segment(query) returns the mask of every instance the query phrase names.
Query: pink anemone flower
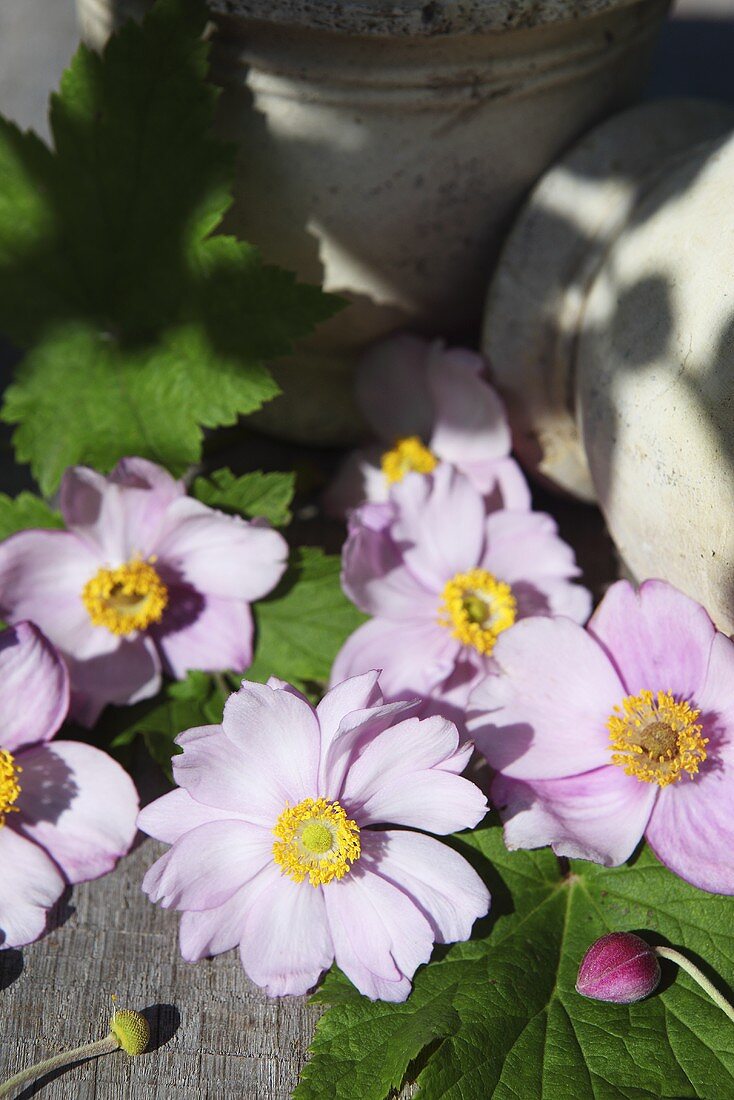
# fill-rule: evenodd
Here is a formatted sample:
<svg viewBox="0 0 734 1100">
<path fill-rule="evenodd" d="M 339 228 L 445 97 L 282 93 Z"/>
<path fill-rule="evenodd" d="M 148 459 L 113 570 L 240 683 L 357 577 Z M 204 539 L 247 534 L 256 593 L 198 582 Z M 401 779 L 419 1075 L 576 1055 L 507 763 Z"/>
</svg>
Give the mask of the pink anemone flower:
<svg viewBox="0 0 734 1100">
<path fill-rule="evenodd" d="M 450 463 L 462 471 L 493 508 L 529 510 L 531 493 L 520 467 L 510 455 L 511 435 L 502 401 L 486 379 L 483 357 L 466 349 L 446 349 L 440 341 L 430 342 L 409 334 L 398 334 L 376 345 L 363 358 L 357 373 L 357 397 L 361 408 L 379 443 L 348 455 L 323 500 L 331 515 L 342 516 L 361 503 L 387 500 L 390 488 L 410 472 L 429 473 L 440 463 Z"/>
<path fill-rule="evenodd" d="M 111 870 L 118 858 L 128 851 L 135 835 L 138 800 L 134 785 L 123 769 L 104 752 L 85 744 L 69 741 L 49 742 L 66 716 L 69 698 L 68 675 L 64 664 L 48 641 L 33 624 L 21 622 L 0 633 L 0 901 L 0 948 L 18 947 L 30 943 L 44 932 L 48 912 L 67 885 L 93 879 Z"/>
<path fill-rule="evenodd" d="M 567 615 L 583 623 L 592 605 L 588 591 L 570 581 L 579 574 L 571 548 L 559 538 L 552 517 L 536 512 L 488 511 L 485 500 L 467 478 L 451 466 L 441 466 L 429 477 L 410 475 L 395 487 L 389 504 L 363 506 L 351 514 L 349 535 L 343 551 L 342 583 L 346 593 L 361 610 L 375 617 L 351 634 L 336 658 L 331 676 L 336 681 L 380 666 L 382 687 L 388 699 L 420 697 L 462 726 L 464 709 L 473 686 L 493 668 L 493 650 L 498 638 L 518 620 L 531 615 Z"/>
<path fill-rule="evenodd" d="M 184 678 L 188 669 L 244 671 L 251 662 L 253 630 L 250 603 L 273 590 L 286 568 L 287 546 L 282 536 L 268 527 L 216 511 L 185 495 L 185 486 L 155 464 L 139 458 L 124 458 L 107 478 L 87 467 L 68 468 L 62 481 L 60 503 L 67 530 L 25 530 L 0 543 L 0 612 L 9 620 L 28 619 L 37 623 L 65 658 L 71 675 L 71 713 L 80 724 L 92 726 L 107 703 L 128 704 L 153 695 L 160 689 L 162 668 L 173 677 Z"/>
<path fill-rule="evenodd" d="M 481 751 L 498 772 L 491 794 L 501 808 L 508 848 L 533 848 L 550 844 L 557 854 L 588 859 L 613 867 L 626 861 L 644 835 L 659 859 L 679 876 L 704 890 L 734 894 L 734 642 L 716 630 L 704 608 L 666 583 L 649 579 L 636 592 L 626 580 L 612 585 L 585 630 L 568 620 L 528 620 L 497 642 L 496 658 L 501 674 L 483 681 L 471 697 L 469 726 Z"/>
<path fill-rule="evenodd" d="M 460 775 L 471 754 L 471 746 L 460 747 L 456 729 L 448 720 L 412 718 L 410 703 L 384 705 L 375 671 L 335 686 L 315 708 L 291 686 L 272 679 L 267 686 L 248 682 L 226 702 L 222 725 L 188 730 L 177 739 L 184 752 L 172 760 L 177 789 L 144 808 L 138 820 L 143 831 L 173 846 L 149 870 L 142 885 L 152 901 L 182 910 L 180 940 L 183 957 L 191 962 L 238 946 L 247 975 L 272 996 L 306 993 L 334 960 L 361 992 L 372 999 L 402 1001 L 407 997 L 415 969 L 430 958 L 433 943 L 468 939 L 474 921 L 488 912 L 490 894 L 464 857 L 419 829 L 444 834 L 476 825 L 487 811 L 482 791 Z"/>
</svg>

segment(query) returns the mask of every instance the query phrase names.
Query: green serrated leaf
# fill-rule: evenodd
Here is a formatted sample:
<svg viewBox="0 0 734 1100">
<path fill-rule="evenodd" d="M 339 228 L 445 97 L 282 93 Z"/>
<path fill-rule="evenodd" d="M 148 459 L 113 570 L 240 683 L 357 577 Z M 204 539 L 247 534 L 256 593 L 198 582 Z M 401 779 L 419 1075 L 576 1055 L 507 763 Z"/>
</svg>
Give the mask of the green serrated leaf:
<svg viewBox="0 0 734 1100">
<path fill-rule="evenodd" d="M 206 505 L 248 518 L 263 517 L 275 526 L 286 526 L 291 520 L 290 505 L 294 494 L 295 478 L 294 473 L 264 473 L 258 470 L 237 477 L 227 468 L 215 471 L 206 478 L 196 478 L 192 488 L 192 494 Z"/>
<path fill-rule="evenodd" d="M 654 942 L 669 942 L 706 961 L 725 982 L 734 979 L 734 899 L 701 892 L 671 874 L 645 849 L 630 866 L 608 869 L 576 860 L 565 874 L 550 851 L 507 853 L 496 826 L 456 838 L 464 853 L 472 856 L 494 893 L 494 910 L 488 931 L 466 944 L 459 944 L 417 974 L 413 993 L 405 1005 L 374 1004 L 361 997 L 340 974 L 329 975 L 318 999 L 334 1002 L 321 1021 L 294 1100 L 348 1099 L 383 1100 L 403 1082 L 395 1080 L 394 1067 L 400 1064 L 408 1017 L 415 1013 L 419 1029 L 434 1027 L 434 1043 L 425 1042 L 417 1094 L 425 1100 L 636 1100 L 696 1098 L 715 1100 L 734 1094 L 734 1028 L 687 976 L 673 972 L 657 994 L 636 1005 L 622 1006 L 588 1001 L 574 991 L 579 962 L 590 943 L 609 930 L 635 930 Z"/>
<path fill-rule="evenodd" d="M 203 0 L 158 0 L 141 26 L 129 22 L 112 38 L 101 56 L 81 46 L 50 105 L 54 151 L 0 119 L 0 329 L 30 351 L 7 392 L 1 418 L 17 426 L 13 439 L 19 461 L 29 462 L 45 493 L 54 490 L 66 465 L 86 461 L 106 471 L 124 454 L 142 454 L 178 472 L 200 457 L 202 429 L 230 424 L 279 393 L 264 362 L 291 351 L 294 342 L 339 308 L 338 300 L 297 282 L 291 274 L 263 264 L 256 249 L 229 236 L 211 237 L 231 199 L 233 152 L 212 135 L 216 89 L 205 81 L 209 44 L 201 38 L 208 14 Z"/>
<path fill-rule="evenodd" d="M 62 528 L 64 524 L 60 514 L 49 506 L 45 501 L 29 492 L 23 491 L 14 498 L 0 492 L 0 541 L 19 531 L 31 528 Z"/>
<path fill-rule="evenodd" d="M 246 674 L 249 679 L 265 681 L 272 675 L 292 683 L 328 680 L 333 661 L 344 640 L 367 618 L 344 597 L 339 580 L 340 558 L 325 554 L 317 548 L 303 547 L 296 551 L 289 567 L 277 589 L 265 599 L 253 606 L 256 625 L 256 646 L 254 663 Z"/>
<path fill-rule="evenodd" d="M 52 163 L 52 154 L 35 134 L 22 132 L 12 123 L 0 116 L 0 329 L 20 346 L 30 343 L 46 325 L 67 316 L 74 307 L 74 284 L 70 284 L 65 259 L 60 248 L 57 220 L 48 184 Z"/>
<path fill-rule="evenodd" d="M 246 370 L 241 363 L 216 356 L 199 328 L 191 325 L 170 331 L 158 346 L 136 351 L 122 351 L 116 343 L 102 339 L 90 326 L 68 325 L 53 332 L 24 358 L 6 392 L 2 418 L 19 425 L 14 434 L 15 451 L 20 462 L 29 462 L 42 491 L 51 494 L 68 464 L 85 463 L 107 473 L 124 454 L 137 454 L 157 462 L 179 475 L 200 456 L 203 428 L 234 423 L 239 415 L 253 411 L 278 391 L 266 368 L 254 363 Z"/>
<path fill-rule="evenodd" d="M 161 321 L 174 315 L 188 279 L 188 255 L 219 223 L 229 204 L 234 158 L 233 149 L 212 136 L 211 127 L 218 90 L 206 81 L 209 45 L 201 39 L 208 15 L 204 0 L 158 0 L 141 25 L 130 21 L 111 37 L 101 56 L 82 44 L 62 79 L 60 93 L 51 97 L 50 122 L 55 149 L 51 182 L 55 208 L 69 265 L 83 289 L 83 298 L 93 315 L 128 335 L 157 330 Z"/>
<path fill-rule="evenodd" d="M 125 747 L 141 735 L 151 756 L 171 779 L 171 758 L 181 751 L 173 740 L 183 731 L 193 727 L 221 723 L 223 706 L 232 688 L 223 676 L 215 676 L 197 670 L 189 672 L 185 680 L 167 684 L 162 694 L 156 699 L 131 708 L 109 708 L 112 714 L 105 712 L 101 726 L 108 722 L 117 731 L 108 744 L 112 749 Z"/>
</svg>

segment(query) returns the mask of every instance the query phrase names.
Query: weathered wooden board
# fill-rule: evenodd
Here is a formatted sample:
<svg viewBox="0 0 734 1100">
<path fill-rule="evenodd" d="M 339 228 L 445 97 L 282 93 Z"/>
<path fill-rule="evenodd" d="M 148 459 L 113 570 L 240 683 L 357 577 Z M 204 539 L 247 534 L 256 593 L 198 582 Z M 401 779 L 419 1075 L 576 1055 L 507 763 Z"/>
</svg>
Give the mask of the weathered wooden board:
<svg viewBox="0 0 734 1100">
<path fill-rule="evenodd" d="M 121 1052 L 74 1066 L 18 1093 L 18 1100 L 38 1095 L 53 1100 L 215 1100 L 287 1100 L 295 1086 L 319 1012 L 304 999 L 270 1000 L 245 977 L 236 951 L 192 965 L 181 960 L 177 944 L 178 914 L 153 907 L 139 889 L 142 875 L 164 846 L 146 839 L 105 879 L 75 888 L 58 910 L 61 925 L 39 942 L 23 950 L 0 952 L 0 1081 L 41 1058 L 105 1034 L 114 992 L 118 1005 L 148 1010 L 155 1050 L 133 1060 Z"/>
</svg>

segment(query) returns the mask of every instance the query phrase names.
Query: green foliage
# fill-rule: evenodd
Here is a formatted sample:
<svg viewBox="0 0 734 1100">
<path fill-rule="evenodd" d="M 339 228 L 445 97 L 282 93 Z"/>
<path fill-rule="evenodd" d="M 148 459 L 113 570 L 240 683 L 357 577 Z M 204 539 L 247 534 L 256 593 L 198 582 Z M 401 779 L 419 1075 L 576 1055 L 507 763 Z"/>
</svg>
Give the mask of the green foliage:
<svg viewBox="0 0 734 1100">
<path fill-rule="evenodd" d="M 60 514 L 54 510 L 44 501 L 30 492 L 23 491 L 14 498 L 0 492 L 0 541 L 17 532 L 29 528 L 60 528 L 64 526 Z"/>
<path fill-rule="evenodd" d="M 263 362 L 290 351 L 293 343 L 338 308 L 337 300 L 275 268 L 264 266 L 255 249 L 228 236 L 211 236 L 231 201 L 233 151 L 210 134 L 217 91 L 205 81 L 209 45 L 200 39 L 208 15 L 202 0 L 159 0 L 141 27 L 130 23 L 111 39 L 102 57 L 81 45 L 50 105 L 54 150 L 0 118 L 0 329 L 29 351 L 7 392 L 1 417 L 17 426 L 14 437 L 18 460 L 28 462 L 45 493 L 55 489 L 65 465 L 83 461 L 106 471 L 124 454 L 136 453 L 162 463 L 176 473 L 200 457 L 202 429 L 233 423 L 279 392 Z"/>
<path fill-rule="evenodd" d="M 286 526 L 292 518 L 290 509 L 295 487 L 295 475 L 291 473 L 264 473 L 260 471 L 250 472 L 238 477 L 228 469 L 221 469 L 214 472 L 207 478 L 196 478 L 192 488 L 193 495 L 208 506 L 248 518 L 263 517 L 275 526 Z"/>
<path fill-rule="evenodd" d="M 110 747 L 115 750 L 128 745 L 140 734 L 150 755 L 171 779 L 171 758 L 180 751 L 173 741 L 183 731 L 196 726 L 221 723 L 224 704 L 232 688 L 224 676 L 212 676 L 200 671 L 190 671 L 186 680 L 167 684 L 162 696 L 131 708 L 115 708 L 115 717 L 123 726 L 110 742 Z"/>
<path fill-rule="evenodd" d="M 734 976 L 734 899 L 701 892 L 672 875 L 645 849 L 631 866 L 609 869 L 575 860 L 566 874 L 550 851 L 507 853 L 497 826 L 456 838 L 459 848 L 473 861 L 493 891 L 493 912 L 473 941 L 455 946 L 417 975 L 414 991 L 405 1004 L 370 1003 L 337 972 L 330 973 L 316 999 L 333 1005 L 322 1018 L 295 1099 L 383 1100 L 408 1077 L 416 1077 L 423 1100 L 632 1100 L 697 1097 L 712 1100 L 734 1095 L 734 1033 L 731 1024 L 688 977 L 679 972 L 664 978 L 660 992 L 636 1005 L 620 1006 L 584 1000 L 574 990 L 578 966 L 589 943 L 610 930 L 631 930 L 702 955 L 729 982 Z"/>
<path fill-rule="evenodd" d="M 319 548 L 303 547 L 295 551 L 289 567 L 277 589 L 254 607 L 257 636 L 255 659 L 247 674 L 248 678 L 265 682 L 271 675 L 300 686 L 314 681 L 323 682 L 328 680 L 333 660 L 346 638 L 365 620 L 365 616 L 352 605 L 342 591 L 339 579 L 340 559 L 323 553 Z"/>
</svg>

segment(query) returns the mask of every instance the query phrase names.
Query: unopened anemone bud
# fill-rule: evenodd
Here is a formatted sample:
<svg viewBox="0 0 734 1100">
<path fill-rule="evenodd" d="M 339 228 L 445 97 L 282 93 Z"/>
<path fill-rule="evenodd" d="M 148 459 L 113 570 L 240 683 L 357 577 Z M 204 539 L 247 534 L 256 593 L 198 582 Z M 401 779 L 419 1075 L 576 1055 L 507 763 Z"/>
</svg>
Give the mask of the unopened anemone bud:
<svg viewBox="0 0 734 1100">
<path fill-rule="evenodd" d="M 630 1004 L 641 1000 L 651 994 L 657 987 L 660 979 L 660 967 L 656 951 L 641 938 L 631 933 L 613 932 L 598 939 L 587 951 L 581 963 L 576 984 L 577 992 L 587 998 L 620 1004 Z"/>
<path fill-rule="evenodd" d="M 110 1022 L 110 1031 L 118 1041 L 119 1047 L 132 1057 L 142 1054 L 147 1048 L 150 1038 L 150 1032 L 148 1022 L 142 1014 L 134 1010 L 127 1009 L 115 1012 Z"/>
</svg>

